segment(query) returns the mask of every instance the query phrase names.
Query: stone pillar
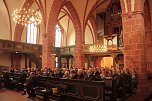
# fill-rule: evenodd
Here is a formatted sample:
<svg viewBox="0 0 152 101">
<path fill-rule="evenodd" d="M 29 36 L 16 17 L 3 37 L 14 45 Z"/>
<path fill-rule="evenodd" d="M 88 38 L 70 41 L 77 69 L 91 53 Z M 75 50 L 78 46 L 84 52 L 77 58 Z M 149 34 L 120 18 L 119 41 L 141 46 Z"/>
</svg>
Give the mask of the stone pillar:
<svg viewBox="0 0 152 101">
<path fill-rule="evenodd" d="M 144 18 L 144 14 L 142 8 L 138 7 L 134 12 L 129 12 L 125 14 L 122 15 L 122 19 L 124 39 L 124 67 L 129 69 L 133 69 L 137 70 L 138 74 L 138 88 L 143 90 L 144 89 L 148 87 L 147 83 L 147 79 L 146 60 L 146 39 L 145 35 Z M 139 6 L 140 2 L 138 0 L 138 4 Z M 142 5 L 143 2 L 141 2 L 141 5 Z M 143 0 L 140 0 L 141 1 Z M 137 6 L 135 7 L 136 8 Z"/>
<path fill-rule="evenodd" d="M 74 56 L 75 60 L 75 67 L 80 68 L 84 67 L 85 61 L 85 56 L 86 55 L 82 54 L 82 45 L 81 47 L 82 43 L 81 38 L 76 38 L 77 42 L 76 40 L 75 49 L 75 58 Z"/>
<path fill-rule="evenodd" d="M 89 68 L 91 59 L 91 56 L 87 55 L 89 56 L 86 56 L 86 62 L 84 63 L 88 64 L 84 67 L 87 69 Z"/>
<path fill-rule="evenodd" d="M 31 68 L 31 60 L 29 58 L 29 68 Z"/>
<path fill-rule="evenodd" d="M 24 55 L 25 59 L 25 67 L 27 70 L 27 56 Z"/>
<path fill-rule="evenodd" d="M 54 0 L 50 10 L 48 14 L 49 14 L 48 19 L 46 15 L 46 25 L 44 25 L 44 32 L 43 39 L 42 54 L 42 68 L 48 68 L 55 69 L 55 57 L 51 50 L 52 49 L 50 48 L 55 46 L 54 42 L 55 44 L 55 27 L 57 23 L 57 19 L 62 6 L 63 6 L 63 1 L 61 0 Z"/>
<path fill-rule="evenodd" d="M 50 38 L 47 38 L 43 40 L 42 53 L 42 68 L 49 68 L 54 69 L 55 67 L 55 61 L 54 57 L 55 53 L 54 55 L 51 50 L 51 46 L 53 46 L 53 43 L 55 39 L 54 35 L 55 37 L 55 34 L 51 36 L 53 37 L 51 41 Z M 49 34 L 47 37 L 51 37 Z M 53 31 L 52 33 L 54 33 Z M 52 40 L 52 44 L 51 42 Z"/>
<path fill-rule="evenodd" d="M 116 58 L 117 54 L 111 54 L 111 56 L 113 59 L 113 67 L 116 67 Z"/>
<path fill-rule="evenodd" d="M 58 56 L 58 67 L 61 68 L 61 56 Z"/>
<path fill-rule="evenodd" d="M 74 58 L 72 56 L 71 61 L 71 65 L 73 68 L 74 64 Z M 71 68 L 71 67 L 70 66 L 70 68 Z"/>
<path fill-rule="evenodd" d="M 145 26 L 146 41 L 146 48 L 147 46 L 146 50 L 147 49 L 146 53 L 147 67 L 147 72 L 148 72 L 152 73 L 152 59 L 150 58 L 152 58 L 151 54 L 152 50 L 152 38 L 151 23 L 150 13 L 150 9 L 149 5 L 148 0 L 145 0 L 144 11 L 145 17 L 144 15 L 145 24 L 144 22 Z"/>
<path fill-rule="evenodd" d="M 69 68 L 69 61 L 70 57 L 66 57 L 67 63 L 67 68 Z"/>
<path fill-rule="evenodd" d="M 103 58 L 104 57 L 96 57 L 95 61 L 94 62 L 94 66 L 97 67 L 101 67 L 101 62 Z"/>
</svg>

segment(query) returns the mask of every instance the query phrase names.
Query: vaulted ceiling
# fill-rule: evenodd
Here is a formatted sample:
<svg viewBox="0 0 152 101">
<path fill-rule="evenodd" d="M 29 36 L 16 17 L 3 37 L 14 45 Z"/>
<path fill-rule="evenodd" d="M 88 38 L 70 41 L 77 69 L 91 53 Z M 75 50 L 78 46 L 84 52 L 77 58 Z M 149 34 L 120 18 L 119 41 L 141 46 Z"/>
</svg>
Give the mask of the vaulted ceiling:
<svg viewBox="0 0 152 101">
<path fill-rule="evenodd" d="M 42 24 L 40 26 L 40 45 L 43 41 L 44 27 L 45 21 L 47 25 L 47 23 L 49 14 L 54 1 L 55 0 L 0 0 L 0 39 L 13 40 L 14 40 L 14 36 L 16 25 L 12 18 L 12 14 L 15 9 L 19 9 L 23 7 L 27 2 L 30 3 L 31 3 L 31 9 L 42 11 L 41 12 L 46 17 L 42 20 Z M 93 43 L 95 39 L 96 32 L 93 29 L 92 23 L 90 22 L 89 17 L 94 17 L 92 18 L 96 19 L 96 13 L 100 12 L 105 10 L 105 9 L 109 4 L 111 0 L 58 0 L 65 2 L 70 1 L 74 7 L 78 15 L 81 25 L 81 27 L 83 31 L 85 42 L 86 43 Z M 75 39 L 75 33 L 73 25 L 71 18 L 71 15 L 67 8 L 63 5 L 63 9 L 62 7 L 58 17 L 58 23 L 62 28 L 66 34 L 65 43 L 64 45 L 73 45 L 75 44 L 75 40 L 72 39 Z M 26 42 L 26 28 L 24 28 L 22 34 L 21 42 Z M 87 35 L 87 39 L 86 37 Z"/>
</svg>

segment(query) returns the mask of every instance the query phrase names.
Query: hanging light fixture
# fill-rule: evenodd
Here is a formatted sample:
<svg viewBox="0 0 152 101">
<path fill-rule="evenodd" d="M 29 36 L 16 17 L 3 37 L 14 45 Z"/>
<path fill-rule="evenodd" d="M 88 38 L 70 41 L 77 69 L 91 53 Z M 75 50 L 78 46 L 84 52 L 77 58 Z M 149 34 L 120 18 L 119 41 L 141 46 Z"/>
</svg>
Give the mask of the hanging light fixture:
<svg viewBox="0 0 152 101">
<path fill-rule="evenodd" d="M 89 49 L 90 52 L 106 52 L 107 50 L 107 46 L 100 45 L 98 41 L 97 40 L 97 44 L 96 42 L 95 44 L 90 46 Z"/>
<path fill-rule="evenodd" d="M 14 10 L 13 15 L 12 13 L 13 19 L 17 24 L 25 25 L 25 26 L 31 23 L 35 23 L 33 24 L 38 25 L 40 24 L 42 20 L 42 16 L 41 13 L 40 13 L 37 11 L 32 10 L 30 9 L 24 8 L 22 9 L 18 9 Z M 33 20 L 29 19 L 32 17 L 35 19 Z"/>
</svg>

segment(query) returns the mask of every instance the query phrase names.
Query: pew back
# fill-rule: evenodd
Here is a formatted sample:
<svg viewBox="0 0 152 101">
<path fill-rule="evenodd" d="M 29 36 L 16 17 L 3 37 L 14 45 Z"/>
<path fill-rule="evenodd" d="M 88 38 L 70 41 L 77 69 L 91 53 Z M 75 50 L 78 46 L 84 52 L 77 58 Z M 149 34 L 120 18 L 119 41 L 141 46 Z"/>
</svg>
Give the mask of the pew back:
<svg viewBox="0 0 152 101">
<path fill-rule="evenodd" d="M 47 77 L 37 77 L 39 78 L 39 82 L 42 83 L 50 83 L 48 84 L 52 87 L 57 87 L 61 90 L 60 91 L 58 94 L 64 95 L 64 99 L 68 100 L 72 99 L 74 101 L 104 101 L 104 95 L 105 87 L 105 83 L 102 81 L 93 81 L 77 80 L 63 79 Z"/>
<path fill-rule="evenodd" d="M 110 97 L 111 100 L 115 100 L 116 98 L 117 93 L 116 95 L 117 92 L 116 91 L 115 79 L 114 81 L 111 77 L 111 79 L 106 79 L 102 80 L 105 82 L 105 96 L 108 97 L 106 96 Z"/>
</svg>

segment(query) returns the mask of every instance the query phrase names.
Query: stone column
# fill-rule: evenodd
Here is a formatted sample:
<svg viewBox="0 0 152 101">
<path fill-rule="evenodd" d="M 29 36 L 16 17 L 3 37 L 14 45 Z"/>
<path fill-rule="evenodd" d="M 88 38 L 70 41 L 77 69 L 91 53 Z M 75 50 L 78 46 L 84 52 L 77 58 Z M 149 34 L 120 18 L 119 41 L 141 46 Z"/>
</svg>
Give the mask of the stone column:
<svg viewBox="0 0 152 101">
<path fill-rule="evenodd" d="M 63 1 L 61 0 L 54 0 L 50 10 L 48 14 L 49 16 L 47 17 L 46 15 L 46 20 L 47 20 L 44 26 L 43 44 L 42 49 L 42 68 L 48 68 L 55 69 L 55 61 L 54 59 L 55 57 L 51 50 L 52 49 L 50 48 L 55 46 L 54 42 L 55 44 L 55 27 L 57 23 L 57 19 L 62 6 L 63 6 Z"/>
<path fill-rule="evenodd" d="M 91 58 L 92 57 L 88 55 L 86 58 L 87 68 L 88 69 L 90 65 Z"/>
<path fill-rule="evenodd" d="M 31 60 L 29 58 L 29 66 L 27 67 L 31 68 Z"/>
<path fill-rule="evenodd" d="M 69 68 L 69 61 L 70 57 L 66 57 L 67 63 L 67 68 Z"/>
<path fill-rule="evenodd" d="M 124 67 L 129 69 L 133 69 L 137 70 L 138 74 L 138 88 L 142 89 L 142 90 L 148 87 L 147 83 L 147 79 L 146 60 L 146 39 L 145 35 L 144 18 L 144 14 L 142 10 L 143 9 L 138 9 L 138 11 L 135 11 L 127 14 L 123 14 L 122 17 L 123 30 L 124 38 Z"/>
<path fill-rule="evenodd" d="M 148 0 L 145 0 L 144 11 L 145 17 L 144 15 L 145 24 L 144 22 L 145 26 L 146 41 L 146 48 L 147 46 L 146 50 L 147 49 L 146 53 L 147 65 L 147 71 L 151 73 L 152 73 L 152 59 L 150 58 L 152 58 L 151 54 L 152 50 L 152 36 L 151 25 L 150 10 L 149 4 Z"/>
<path fill-rule="evenodd" d="M 111 54 L 111 56 L 113 59 L 113 67 L 116 67 L 116 61 L 115 63 L 117 54 Z"/>
<path fill-rule="evenodd" d="M 74 56 L 75 60 L 75 65 L 77 68 L 81 68 L 84 67 L 85 61 L 85 57 L 83 53 L 82 55 L 82 45 L 81 47 L 82 43 L 81 38 L 76 38 L 77 41 L 75 43 L 75 58 Z"/>
<path fill-rule="evenodd" d="M 58 56 L 58 68 L 61 68 L 61 56 Z"/>
<path fill-rule="evenodd" d="M 27 70 L 27 56 L 24 55 L 25 59 L 25 67 Z"/>
</svg>

